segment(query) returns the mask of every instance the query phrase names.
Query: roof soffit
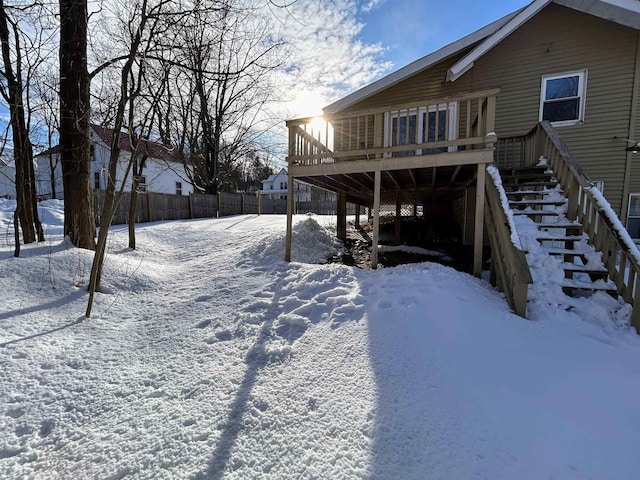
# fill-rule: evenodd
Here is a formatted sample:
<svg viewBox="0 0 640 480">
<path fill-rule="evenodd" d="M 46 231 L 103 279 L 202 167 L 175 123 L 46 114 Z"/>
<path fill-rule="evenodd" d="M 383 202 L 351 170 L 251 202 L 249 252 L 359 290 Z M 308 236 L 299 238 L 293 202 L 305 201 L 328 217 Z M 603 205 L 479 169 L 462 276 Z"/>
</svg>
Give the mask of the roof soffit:
<svg viewBox="0 0 640 480">
<path fill-rule="evenodd" d="M 557 4 L 586 13 L 590 14 L 603 19 L 638 30 L 640 30 L 640 1 L 636 0 L 552 0 Z"/>
</svg>

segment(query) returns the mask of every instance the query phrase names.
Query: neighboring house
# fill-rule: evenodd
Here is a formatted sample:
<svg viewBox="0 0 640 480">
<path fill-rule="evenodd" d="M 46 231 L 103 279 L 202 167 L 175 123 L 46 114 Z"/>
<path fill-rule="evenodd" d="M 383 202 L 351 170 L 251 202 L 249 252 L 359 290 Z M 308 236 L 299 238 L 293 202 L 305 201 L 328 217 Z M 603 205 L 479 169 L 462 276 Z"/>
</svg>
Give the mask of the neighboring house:
<svg viewBox="0 0 640 480">
<path fill-rule="evenodd" d="M 288 195 L 288 174 L 286 169 L 282 168 L 277 174 L 272 174 L 267 179 L 262 181 L 262 190 L 260 190 L 260 194 L 264 197 L 274 199 L 287 199 Z M 295 202 L 307 202 L 311 201 L 311 196 L 312 186 L 305 182 L 294 180 L 293 185 Z"/>
<path fill-rule="evenodd" d="M 15 165 L 13 161 L 5 158 L 0 158 L 0 198 L 16 199 L 15 184 Z"/>
<path fill-rule="evenodd" d="M 289 138 L 288 172 L 293 177 L 337 192 L 339 208 L 338 236 L 344 235 L 345 221 L 340 222 L 347 201 L 374 208 L 372 263 L 377 263 L 377 213 L 381 204 L 396 205 L 396 212 L 404 205 L 423 206 L 424 215 L 455 219 L 461 229 L 464 244 L 474 244 L 474 274 L 480 275 L 483 238 L 496 232 L 484 228 L 484 221 L 494 221 L 496 230 L 504 225 L 500 204 L 491 204 L 487 165 L 496 162 L 505 176 L 508 168 L 535 165 L 542 154 L 553 164 L 560 157 L 567 171 L 555 171 L 565 195 L 569 195 L 568 219 L 604 209 L 592 202 L 598 195 L 588 190 L 596 183 L 633 238 L 640 239 L 640 157 L 625 149 L 640 138 L 640 0 L 535 0 L 525 7 L 378 80 L 324 108 L 324 126 L 315 119 L 288 120 Z M 584 230 L 602 252 L 610 274 L 616 268 L 615 251 L 623 251 L 622 264 L 635 248 L 615 233 L 612 238 L 619 247 L 603 249 L 606 226 L 584 226 Z M 291 231 L 288 227 L 285 258 L 290 259 Z M 492 244 L 493 260 L 508 255 Z M 625 281 L 623 272 L 614 278 L 620 292 Z M 514 283 L 512 276 L 502 285 Z"/>
<path fill-rule="evenodd" d="M 138 190 L 142 192 L 162 193 L 180 195 L 188 195 L 193 192 L 193 188 L 185 172 L 185 165 L 181 156 L 172 150 L 159 143 L 142 140 L 138 147 L 138 159 L 143 154 L 147 155 Z M 91 125 L 90 137 L 91 141 L 90 151 L 91 165 L 91 189 L 102 190 L 106 189 L 112 130 L 95 125 Z M 53 180 L 55 187 L 55 198 L 63 199 L 62 171 L 59 159 L 59 150 L 57 146 L 38 154 L 35 158 L 37 170 L 38 194 L 40 198 L 51 198 L 52 194 L 51 166 L 53 166 Z M 130 157 L 133 150 L 127 134 L 121 132 L 119 140 L 121 150 L 120 157 L 121 161 L 118 169 L 116 187 L 120 186 Z M 133 176 L 129 173 L 125 191 L 130 191 Z"/>
</svg>

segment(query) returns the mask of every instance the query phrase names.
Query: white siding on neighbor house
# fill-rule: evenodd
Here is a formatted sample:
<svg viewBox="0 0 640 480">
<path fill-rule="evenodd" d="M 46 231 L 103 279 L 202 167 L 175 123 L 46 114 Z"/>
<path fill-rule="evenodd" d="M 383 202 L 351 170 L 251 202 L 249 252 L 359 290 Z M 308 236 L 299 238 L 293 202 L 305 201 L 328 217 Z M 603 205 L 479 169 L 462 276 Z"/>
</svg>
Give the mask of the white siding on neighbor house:
<svg viewBox="0 0 640 480">
<path fill-rule="evenodd" d="M 59 154 L 53 154 L 50 160 L 49 155 L 43 156 L 38 156 L 34 159 L 36 168 L 35 172 L 36 176 L 36 182 L 37 194 L 39 198 L 47 199 L 55 197 L 57 199 L 63 199 L 63 189 L 61 168 L 59 165 Z M 53 165 L 55 174 L 54 178 L 55 186 L 55 195 L 52 194 L 51 169 L 51 165 Z"/>
<path fill-rule="evenodd" d="M 271 175 L 267 180 L 262 181 L 263 189 L 259 192 L 262 196 L 275 199 L 286 199 L 288 192 L 288 174 L 285 169 L 281 169 L 279 173 L 275 175 Z M 303 202 L 311 201 L 311 185 L 294 179 L 294 194 L 296 201 Z"/>
<path fill-rule="evenodd" d="M 10 198 L 15 199 L 15 168 L 10 165 L 4 165 L 0 163 L 0 198 Z"/>
<path fill-rule="evenodd" d="M 188 181 L 183 165 L 151 158 L 148 158 L 142 174 L 146 180 L 146 191 L 156 193 L 177 194 L 177 182 L 181 183 L 180 194 L 186 196 L 193 192 L 193 187 Z M 90 174 L 90 185 L 92 189 L 96 188 L 96 173 L 99 178 L 99 188 L 105 190 L 108 172 L 109 154 L 110 152 L 106 145 L 92 135 L 94 142 Z M 37 169 L 38 195 L 46 197 L 51 195 L 51 189 L 49 159 L 48 155 L 36 157 Z M 116 188 L 120 188 L 126 169 L 126 164 L 130 157 L 130 152 L 123 152 L 119 155 L 121 160 L 116 175 Z M 62 181 L 62 171 L 59 161 L 55 166 L 56 176 L 56 198 L 63 199 Z M 131 191 L 132 177 L 131 172 L 126 181 L 125 191 Z M 59 154 L 54 154 L 57 160 Z"/>
</svg>

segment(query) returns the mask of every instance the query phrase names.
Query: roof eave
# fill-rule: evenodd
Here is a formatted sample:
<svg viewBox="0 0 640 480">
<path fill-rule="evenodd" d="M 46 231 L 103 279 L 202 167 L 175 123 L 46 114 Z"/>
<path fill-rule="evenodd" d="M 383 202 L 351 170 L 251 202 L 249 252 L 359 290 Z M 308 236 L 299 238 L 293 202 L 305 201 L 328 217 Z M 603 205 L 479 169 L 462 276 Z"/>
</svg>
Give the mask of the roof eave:
<svg viewBox="0 0 640 480">
<path fill-rule="evenodd" d="M 498 31 L 503 26 L 507 23 L 523 9 L 520 9 L 452 43 L 447 45 L 436 51 L 419 59 L 404 67 L 356 91 L 323 108 L 324 115 L 334 114 L 355 104 L 383 90 L 392 86 L 409 77 L 418 73 L 443 60 L 456 54 Z"/>
<path fill-rule="evenodd" d="M 550 3 L 552 0 L 535 0 L 519 12 L 508 22 L 488 37 L 468 54 L 456 63 L 448 70 L 446 78 L 447 82 L 454 82 L 472 68 L 475 62 L 509 35 Z"/>
</svg>

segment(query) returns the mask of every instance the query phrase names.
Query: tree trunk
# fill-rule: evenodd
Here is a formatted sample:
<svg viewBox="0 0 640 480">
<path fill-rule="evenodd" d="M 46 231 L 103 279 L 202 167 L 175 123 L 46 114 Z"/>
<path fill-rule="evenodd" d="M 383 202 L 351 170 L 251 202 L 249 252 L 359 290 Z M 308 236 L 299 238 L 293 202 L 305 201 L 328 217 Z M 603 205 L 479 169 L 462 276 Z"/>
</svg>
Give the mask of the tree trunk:
<svg viewBox="0 0 640 480">
<path fill-rule="evenodd" d="M 60 156 L 63 176 L 64 204 L 64 233 L 70 237 L 73 244 L 78 247 L 95 250 L 95 237 L 96 231 L 90 183 L 90 148 L 89 125 L 90 108 L 89 87 L 89 75 L 87 69 L 87 0 L 59 0 L 60 13 Z"/>
<path fill-rule="evenodd" d="M 136 246 L 135 227 L 135 223 L 137 211 L 137 202 L 139 182 L 140 180 L 138 175 L 134 173 L 130 195 L 130 203 L 128 215 L 128 219 L 129 247 L 130 248 L 135 250 Z"/>
<path fill-rule="evenodd" d="M 37 213 L 37 201 L 35 189 L 35 174 L 33 164 L 33 152 L 26 124 L 23 97 L 23 88 L 19 65 L 22 60 L 20 47 L 16 45 L 15 58 L 17 67 L 14 72 L 9 41 L 9 20 L 7 16 L 4 1 L 0 0 L 0 41 L 2 45 L 2 55 L 7 92 L 10 116 L 16 176 L 15 181 L 17 206 L 16 211 L 22 231 L 24 244 L 36 241 L 36 230 L 40 241 L 44 240 L 42 228 Z"/>
</svg>

